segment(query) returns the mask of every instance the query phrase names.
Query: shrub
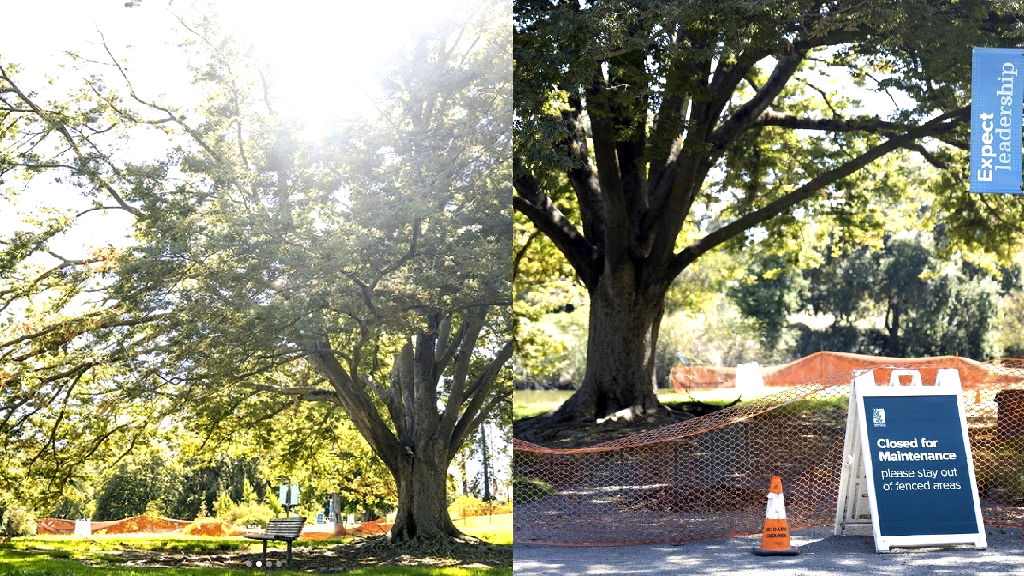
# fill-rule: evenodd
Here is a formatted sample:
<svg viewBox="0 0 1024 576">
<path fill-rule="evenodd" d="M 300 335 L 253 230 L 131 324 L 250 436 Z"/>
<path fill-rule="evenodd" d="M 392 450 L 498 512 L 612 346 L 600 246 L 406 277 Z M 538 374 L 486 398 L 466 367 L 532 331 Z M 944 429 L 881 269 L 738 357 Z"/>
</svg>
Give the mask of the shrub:
<svg viewBox="0 0 1024 576">
<path fill-rule="evenodd" d="M 28 508 L 14 504 L 5 506 L 0 514 L 0 535 L 7 538 L 19 536 L 31 536 L 36 534 L 36 524 L 34 515 Z"/>
<path fill-rule="evenodd" d="M 456 497 L 448 506 L 449 514 L 453 517 L 462 517 L 466 515 L 464 511 L 471 510 L 484 506 L 484 502 L 474 496 L 463 494 Z"/>
<path fill-rule="evenodd" d="M 503 503 L 494 501 L 490 502 L 484 502 L 472 496 L 466 495 L 460 495 L 452 501 L 448 507 L 449 515 L 453 518 L 466 518 L 474 516 L 481 516 L 495 514 L 504 514 L 512 512 L 512 507 L 507 503 Z"/>
<path fill-rule="evenodd" d="M 222 521 L 237 526 L 244 526 L 255 525 L 266 526 L 271 518 L 275 517 L 274 511 L 268 506 L 264 504 L 252 502 L 247 503 L 243 502 L 227 507 L 223 510 L 218 510 L 217 518 Z"/>
<path fill-rule="evenodd" d="M 213 505 L 213 510 L 217 518 L 224 519 L 224 516 L 234 509 L 237 505 L 231 498 L 227 490 L 222 490 L 218 492 L 218 496 Z"/>
</svg>

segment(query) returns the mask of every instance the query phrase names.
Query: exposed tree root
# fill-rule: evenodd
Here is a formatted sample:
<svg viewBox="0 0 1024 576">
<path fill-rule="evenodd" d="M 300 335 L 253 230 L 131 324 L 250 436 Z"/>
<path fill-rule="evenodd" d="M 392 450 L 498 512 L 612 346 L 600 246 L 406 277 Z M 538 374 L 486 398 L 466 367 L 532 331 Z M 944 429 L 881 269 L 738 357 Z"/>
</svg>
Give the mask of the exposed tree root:
<svg viewBox="0 0 1024 576">
<path fill-rule="evenodd" d="M 586 423 L 577 421 L 567 420 L 556 412 L 550 412 L 545 414 L 513 421 L 513 435 L 517 438 L 540 444 L 552 440 L 562 431 L 577 428 Z"/>
<path fill-rule="evenodd" d="M 629 417 L 605 418 L 598 421 L 589 421 L 568 419 L 557 411 L 519 420 L 513 423 L 513 433 L 516 438 L 549 447 L 566 448 L 583 447 L 671 424 L 719 410 L 724 406 L 693 401 L 667 404 L 663 404 L 657 412 Z"/>
<path fill-rule="evenodd" d="M 416 538 L 403 542 L 391 543 L 386 536 L 365 539 L 356 543 L 345 546 L 370 553 L 377 553 L 389 556 L 435 557 L 450 558 L 463 560 L 489 558 L 502 549 L 501 546 L 492 545 L 472 536 L 461 534 L 456 536 L 437 538 Z"/>
</svg>

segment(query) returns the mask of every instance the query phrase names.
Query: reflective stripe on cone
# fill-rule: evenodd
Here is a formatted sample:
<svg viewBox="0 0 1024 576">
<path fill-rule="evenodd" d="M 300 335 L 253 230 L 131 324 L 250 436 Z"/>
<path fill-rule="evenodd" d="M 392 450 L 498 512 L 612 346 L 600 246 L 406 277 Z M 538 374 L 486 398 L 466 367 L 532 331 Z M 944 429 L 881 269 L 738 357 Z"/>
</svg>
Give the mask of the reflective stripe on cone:
<svg viewBox="0 0 1024 576">
<path fill-rule="evenodd" d="M 751 551 L 755 554 L 764 556 L 777 555 L 795 555 L 799 552 L 791 547 L 789 525 L 786 517 L 781 478 L 775 475 L 771 480 L 770 492 L 767 496 L 766 517 L 763 530 L 760 548 L 755 548 Z"/>
</svg>

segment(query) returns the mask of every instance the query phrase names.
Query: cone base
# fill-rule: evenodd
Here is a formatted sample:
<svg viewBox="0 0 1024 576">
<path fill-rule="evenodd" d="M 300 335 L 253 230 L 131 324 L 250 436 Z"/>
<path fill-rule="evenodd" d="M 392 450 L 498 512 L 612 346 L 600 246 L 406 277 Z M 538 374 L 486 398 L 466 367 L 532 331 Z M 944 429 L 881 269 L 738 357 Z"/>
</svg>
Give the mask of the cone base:
<svg viewBox="0 0 1024 576">
<path fill-rule="evenodd" d="M 752 553 L 759 556 L 794 556 L 799 554 L 798 550 L 794 548 L 791 548 L 783 550 L 767 550 L 759 548 L 753 548 Z"/>
</svg>

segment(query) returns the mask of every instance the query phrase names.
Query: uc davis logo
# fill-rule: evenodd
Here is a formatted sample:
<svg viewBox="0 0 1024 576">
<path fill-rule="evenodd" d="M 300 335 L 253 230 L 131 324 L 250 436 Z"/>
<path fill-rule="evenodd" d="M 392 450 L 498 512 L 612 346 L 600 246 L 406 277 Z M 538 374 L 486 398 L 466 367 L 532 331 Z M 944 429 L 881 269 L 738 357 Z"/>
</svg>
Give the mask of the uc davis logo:
<svg viewBox="0 0 1024 576">
<path fill-rule="evenodd" d="M 886 427 L 886 416 L 884 408 L 873 408 L 872 421 L 873 427 Z"/>
</svg>

